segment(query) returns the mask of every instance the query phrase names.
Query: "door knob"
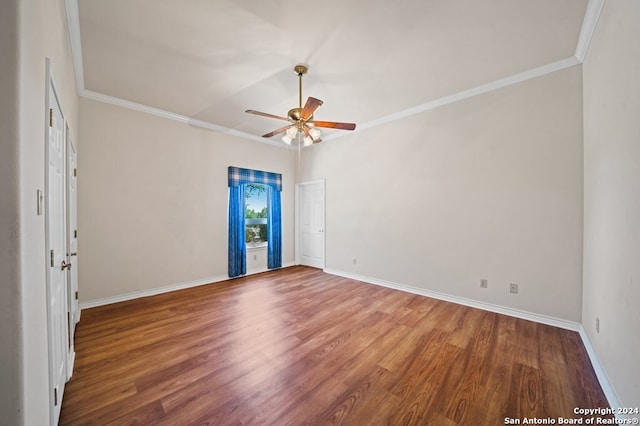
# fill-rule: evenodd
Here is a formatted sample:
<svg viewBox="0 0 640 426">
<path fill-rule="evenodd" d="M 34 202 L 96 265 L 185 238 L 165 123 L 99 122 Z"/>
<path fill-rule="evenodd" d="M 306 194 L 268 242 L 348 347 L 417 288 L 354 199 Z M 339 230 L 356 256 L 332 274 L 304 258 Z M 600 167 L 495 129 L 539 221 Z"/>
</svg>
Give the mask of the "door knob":
<svg viewBox="0 0 640 426">
<path fill-rule="evenodd" d="M 72 265 L 71 263 L 66 264 L 65 260 L 62 260 L 61 266 L 61 270 L 70 269 L 71 269 Z"/>
</svg>

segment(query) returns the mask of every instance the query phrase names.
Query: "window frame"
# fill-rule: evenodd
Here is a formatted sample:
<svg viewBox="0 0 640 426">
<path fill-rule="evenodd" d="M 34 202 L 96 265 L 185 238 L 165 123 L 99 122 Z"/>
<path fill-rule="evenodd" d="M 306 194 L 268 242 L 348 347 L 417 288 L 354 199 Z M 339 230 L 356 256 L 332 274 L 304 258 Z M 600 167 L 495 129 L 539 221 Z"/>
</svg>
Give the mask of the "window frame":
<svg viewBox="0 0 640 426">
<path fill-rule="evenodd" d="M 261 218 L 247 218 L 246 214 L 247 210 L 247 205 L 248 196 L 248 192 L 245 187 L 244 201 L 245 221 L 244 233 L 245 231 L 245 242 L 247 249 L 268 248 L 269 243 L 268 239 L 268 235 L 266 235 L 267 241 L 247 241 L 247 228 L 251 226 L 257 226 L 264 225 L 265 227 L 265 234 L 269 234 L 266 231 L 268 228 L 268 200 L 266 204 L 267 217 Z M 251 185 L 263 187 L 265 192 L 268 194 L 269 189 L 267 184 L 259 183 L 246 183 L 244 187 Z"/>
</svg>

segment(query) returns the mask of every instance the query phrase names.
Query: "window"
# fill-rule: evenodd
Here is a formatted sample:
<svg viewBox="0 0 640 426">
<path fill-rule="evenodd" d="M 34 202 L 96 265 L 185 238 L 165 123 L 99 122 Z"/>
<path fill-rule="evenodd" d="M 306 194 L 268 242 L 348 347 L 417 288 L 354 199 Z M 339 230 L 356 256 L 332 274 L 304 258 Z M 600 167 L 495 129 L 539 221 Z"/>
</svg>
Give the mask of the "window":
<svg viewBox="0 0 640 426">
<path fill-rule="evenodd" d="M 268 187 L 263 184 L 250 183 L 245 185 L 245 198 L 244 202 L 245 208 L 245 241 L 248 247 L 262 247 L 267 246 L 268 242 L 267 222 L 268 218 L 267 199 Z"/>
<path fill-rule="evenodd" d="M 229 166 L 228 171 L 229 198 L 228 245 L 228 267 L 229 277 L 235 277 L 246 274 L 246 265 L 247 235 L 260 239 L 263 245 L 267 247 L 267 268 L 272 269 L 282 267 L 282 232 L 281 207 L 282 174 Z M 256 223 L 249 224 L 251 233 L 247 233 L 246 214 L 247 210 L 257 212 L 266 212 L 266 217 L 251 218 L 250 220 L 259 219 Z M 262 186 L 265 190 L 257 189 L 257 185 Z M 260 232 L 263 225 L 267 232 Z M 251 194 L 248 198 L 245 194 L 247 191 Z"/>
</svg>

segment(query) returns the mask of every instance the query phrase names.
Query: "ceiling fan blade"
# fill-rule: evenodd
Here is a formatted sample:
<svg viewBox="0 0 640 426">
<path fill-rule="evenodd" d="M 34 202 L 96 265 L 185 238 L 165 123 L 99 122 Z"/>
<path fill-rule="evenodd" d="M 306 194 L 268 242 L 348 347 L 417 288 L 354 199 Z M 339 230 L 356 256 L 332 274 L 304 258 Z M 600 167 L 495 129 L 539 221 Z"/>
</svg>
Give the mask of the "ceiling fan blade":
<svg viewBox="0 0 640 426">
<path fill-rule="evenodd" d="M 244 112 L 251 114 L 277 119 L 287 121 L 289 121 L 289 119 L 285 117 L 275 115 L 258 111 L 252 110 L 247 110 Z"/>
<path fill-rule="evenodd" d="M 309 123 L 317 127 L 331 128 L 343 130 L 353 130 L 357 127 L 355 123 L 346 123 L 327 121 L 310 121 Z"/>
<path fill-rule="evenodd" d="M 311 118 L 316 109 L 320 107 L 323 103 L 323 101 L 313 97 L 309 97 L 306 102 L 302 110 L 300 115 L 302 119 L 306 121 Z"/>
<path fill-rule="evenodd" d="M 281 133 L 283 133 L 292 125 L 288 125 L 273 131 L 269 133 L 263 135 L 262 137 L 266 138 L 270 138 Z"/>
</svg>

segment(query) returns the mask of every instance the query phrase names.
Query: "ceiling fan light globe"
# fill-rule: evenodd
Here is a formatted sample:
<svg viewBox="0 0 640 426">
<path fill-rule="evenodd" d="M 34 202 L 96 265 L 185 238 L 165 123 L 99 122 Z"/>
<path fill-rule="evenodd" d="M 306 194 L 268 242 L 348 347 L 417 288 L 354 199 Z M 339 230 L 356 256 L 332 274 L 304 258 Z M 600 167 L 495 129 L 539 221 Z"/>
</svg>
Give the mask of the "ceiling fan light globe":
<svg viewBox="0 0 640 426">
<path fill-rule="evenodd" d="M 282 138 L 282 141 L 286 143 L 287 145 L 291 145 L 292 139 L 292 138 L 287 135 L 289 134 L 285 134 Z"/>
<path fill-rule="evenodd" d="M 309 133 L 312 139 L 316 140 L 320 138 L 321 134 L 320 130 L 319 130 L 315 128 L 311 128 L 309 131 Z"/>
<path fill-rule="evenodd" d="M 310 137 L 306 136 L 304 138 L 304 146 L 307 147 L 312 145 L 313 143 L 312 139 Z"/>
<path fill-rule="evenodd" d="M 296 128 L 293 126 L 286 130 L 286 136 L 287 136 L 291 139 L 292 139 L 296 136 L 297 132 L 298 132 Z"/>
</svg>

